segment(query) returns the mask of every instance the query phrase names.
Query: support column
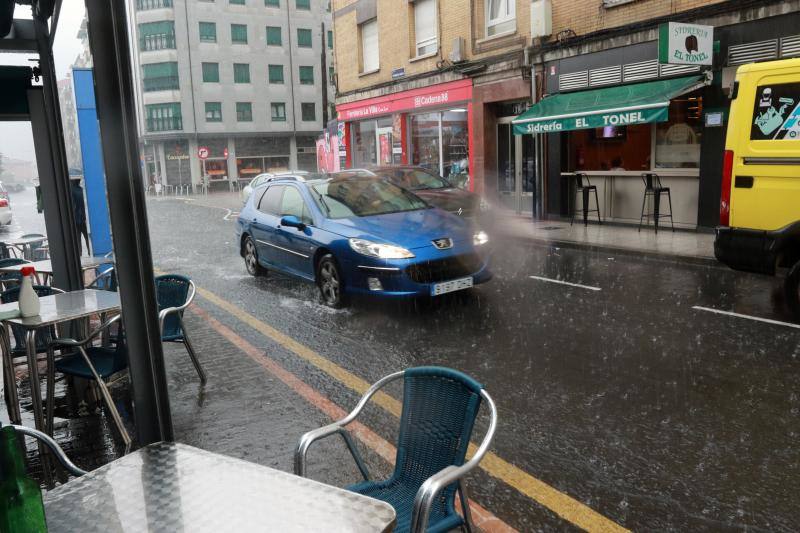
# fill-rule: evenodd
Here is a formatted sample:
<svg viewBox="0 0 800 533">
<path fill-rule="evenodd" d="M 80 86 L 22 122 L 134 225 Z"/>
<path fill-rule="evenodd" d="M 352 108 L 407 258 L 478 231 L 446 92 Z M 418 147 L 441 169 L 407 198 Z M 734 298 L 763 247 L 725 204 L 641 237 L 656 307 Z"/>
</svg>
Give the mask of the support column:
<svg viewBox="0 0 800 533">
<path fill-rule="evenodd" d="M 228 178 L 229 190 L 233 192 L 233 182 L 238 180 L 238 169 L 236 163 L 236 152 L 235 139 L 229 136 L 227 140 L 228 144 L 228 155 L 227 159 L 228 173 Z"/>
<path fill-rule="evenodd" d="M 198 150 L 199 144 L 196 138 L 190 138 L 188 141 L 189 158 L 188 163 L 190 166 L 191 189 L 193 193 L 196 193 L 202 177 L 200 172 L 201 164 L 198 154 Z"/>
<path fill-rule="evenodd" d="M 136 105 L 133 89 L 127 18 L 124 2 L 110 2 L 106 0 L 86 0 L 87 16 L 90 21 L 89 40 L 96 71 L 113 75 L 96 76 L 95 83 L 98 114 L 101 134 L 117 273 L 128 351 L 128 360 L 138 444 L 142 446 L 159 441 L 170 441 L 174 439 L 158 314 L 144 189 L 141 174 L 137 142 Z"/>
<path fill-rule="evenodd" d="M 160 182 L 162 186 L 162 192 L 164 186 L 166 186 L 169 182 L 167 175 L 166 159 L 165 150 L 165 144 L 163 141 L 159 141 L 154 144 L 156 150 L 158 165 L 159 169 L 158 170 L 160 178 Z"/>
<path fill-rule="evenodd" d="M 290 149 L 289 170 L 296 170 L 298 167 L 297 146 L 297 142 L 295 134 L 292 134 L 290 138 Z"/>
</svg>

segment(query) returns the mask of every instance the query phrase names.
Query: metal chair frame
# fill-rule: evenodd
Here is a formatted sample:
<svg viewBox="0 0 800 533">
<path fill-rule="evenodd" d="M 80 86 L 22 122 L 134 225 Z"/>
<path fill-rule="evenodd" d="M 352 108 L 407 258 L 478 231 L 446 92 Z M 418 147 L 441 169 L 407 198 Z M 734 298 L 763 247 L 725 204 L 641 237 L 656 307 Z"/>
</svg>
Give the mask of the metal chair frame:
<svg viewBox="0 0 800 533">
<path fill-rule="evenodd" d="M 587 214 L 593 212 L 597 213 L 598 223 L 602 225 L 602 221 L 600 217 L 599 199 L 596 185 L 592 185 L 587 174 L 583 173 L 575 173 L 574 177 L 576 185 L 576 194 L 580 192 L 585 203 L 583 207 L 586 211 Z M 573 205 L 571 212 L 571 220 L 570 225 L 574 225 L 575 216 L 577 208 L 577 202 L 574 194 L 572 195 Z M 594 191 L 596 209 L 589 209 L 589 192 Z M 584 223 L 588 225 L 588 216 Z"/>
<path fill-rule="evenodd" d="M 654 220 L 655 232 L 658 233 L 658 223 L 659 219 L 669 217 L 670 219 L 672 231 L 675 232 L 674 224 L 670 188 L 662 185 L 659 175 L 653 172 L 646 172 L 641 174 L 645 189 L 638 231 L 641 231 L 643 219 L 648 226 L 651 216 Z M 657 214 L 654 212 L 645 214 L 645 208 L 648 196 L 652 196 L 654 200 L 660 202 L 660 197 L 663 193 L 667 195 L 670 210 L 669 214 Z"/>
<path fill-rule="evenodd" d="M 45 433 L 29 427 L 20 425 L 8 424 L 17 432 L 36 439 L 48 447 L 59 462 L 68 472 L 77 477 L 80 477 L 88 473 L 88 472 L 80 468 L 71 461 L 63 450 L 52 437 Z"/>
<path fill-rule="evenodd" d="M 132 440 L 124 426 L 119 413 L 114 404 L 104 379 L 98 374 L 89 357 L 86 348 L 98 335 L 121 319 L 121 315 L 117 315 L 99 326 L 84 339 L 78 340 L 65 338 L 54 340 L 50 345 L 48 352 L 48 385 L 46 410 L 47 414 L 46 428 L 51 432 L 53 425 L 53 405 L 55 370 L 54 350 L 58 348 L 72 348 L 77 350 L 90 370 L 105 402 L 112 416 L 114 422 L 125 444 L 125 454 L 130 450 Z"/>
<path fill-rule="evenodd" d="M 432 505 L 437 495 L 446 487 L 457 481 L 458 491 L 467 530 L 472 532 L 473 526 L 467 498 L 467 494 L 463 478 L 471 471 L 476 468 L 488 450 L 496 430 L 497 422 L 497 411 L 494 401 L 484 388 L 479 393 L 490 409 L 490 423 L 483 440 L 473 456 L 461 466 L 450 465 L 427 479 L 419 489 L 414 500 L 410 532 L 422 533 L 426 530 Z M 399 371 L 384 377 L 370 387 L 361 398 L 354 409 L 344 418 L 336 422 L 308 432 L 301 436 L 294 455 L 294 474 L 306 477 L 306 457 L 309 447 L 316 441 L 337 433 L 341 435 L 365 481 L 369 481 L 369 473 L 363 461 L 345 427 L 356 419 L 371 398 L 384 386 L 405 376 L 405 371 Z"/>
<path fill-rule="evenodd" d="M 179 306 L 162 309 L 159 313 L 159 320 L 160 330 L 163 337 L 165 321 L 169 315 L 176 314 L 181 329 L 182 339 L 172 340 L 164 342 L 179 342 L 183 343 L 198 374 L 201 384 L 205 384 L 207 380 L 207 376 L 198 359 L 196 353 L 188 335 L 183 319 L 183 312 L 192 302 L 196 294 L 196 286 L 192 280 L 188 280 L 189 288 L 185 303 Z"/>
</svg>

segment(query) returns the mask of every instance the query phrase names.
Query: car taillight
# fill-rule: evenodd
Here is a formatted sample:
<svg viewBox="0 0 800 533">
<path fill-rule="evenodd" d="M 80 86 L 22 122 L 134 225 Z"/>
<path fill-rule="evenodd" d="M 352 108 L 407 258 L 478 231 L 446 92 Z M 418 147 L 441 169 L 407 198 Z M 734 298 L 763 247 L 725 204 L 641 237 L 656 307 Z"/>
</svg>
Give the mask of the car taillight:
<svg viewBox="0 0 800 533">
<path fill-rule="evenodd" d="M 730 222 L 730 206 L 731 196 L 732 178 L 734 158 L 734 152 L 730 150 L 725 150 L 724 155 L 722 178 L 722 185 L 720 207 L 720 225 L 725 226 L 729 226 Z"/>
<path fill-rule="evenodd" d="M 8 200 L 4 198 L 0 198 L 0 207 L 8 207 L 9 205 L 9 204 Z"/>
</svg>

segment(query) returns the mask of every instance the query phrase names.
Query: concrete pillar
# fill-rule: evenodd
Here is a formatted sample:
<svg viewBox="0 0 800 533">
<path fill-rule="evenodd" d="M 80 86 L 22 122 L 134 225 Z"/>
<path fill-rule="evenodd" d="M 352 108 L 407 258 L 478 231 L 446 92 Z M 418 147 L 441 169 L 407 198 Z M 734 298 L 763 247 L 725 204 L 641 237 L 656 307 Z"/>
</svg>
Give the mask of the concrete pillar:
<svg viewBox="0 0 800 533">
<path fill-rule="evenodd" d="M 228 179 L 229 189 L 233 192 L 233 182 L 238 180 L 238 171 L 236 163 L 235 137 L 228 137 L 228 156 L 227 160 L 228 170 Z"/>
<path fill-rule="evenodd" d="M 190 170 L 191 188 L 193 193 L 197 193 L 197 188 L 201 181 L 201 163 L 198 154 L 198 150 L 199 144 L 196 138 L 190 138 L 188 141 L 188 150 Z"/>
<path fill-rule="evenodd" d="M 159 164 L 160 182 L 162 185 L 162 187 L 168 185 L 168 180 L 166 174 L 166 162 L 165 149 L 164 142 L 157 142 L 155 145 Z"/>
<path fill-rule="evenodd" d="M 293 133 L 290 138 L 290 153 L 289 170 L 294 170 L 298 169 L 297 146 L 296 136 Z"/>
</svg>

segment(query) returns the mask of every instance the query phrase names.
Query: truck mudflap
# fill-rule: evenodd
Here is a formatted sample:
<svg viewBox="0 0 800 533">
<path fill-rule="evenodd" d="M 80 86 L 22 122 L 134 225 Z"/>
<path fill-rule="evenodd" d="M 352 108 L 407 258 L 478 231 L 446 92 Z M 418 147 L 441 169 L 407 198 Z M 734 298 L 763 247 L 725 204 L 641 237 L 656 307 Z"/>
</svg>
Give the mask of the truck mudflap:
<svg viewBox="0 0 800 533">
<path fill-rule="evenodd" d="M 771 231 L 740 228 L 722 227 L 716 228 L 716 236 L 714 246 L 716 259 L 733 269 L 770 275 L 775 275 L 779 261 L 785 257 L 794 261 L 800 250 L 800 220 L 778 230 Z"/>
</svg>

